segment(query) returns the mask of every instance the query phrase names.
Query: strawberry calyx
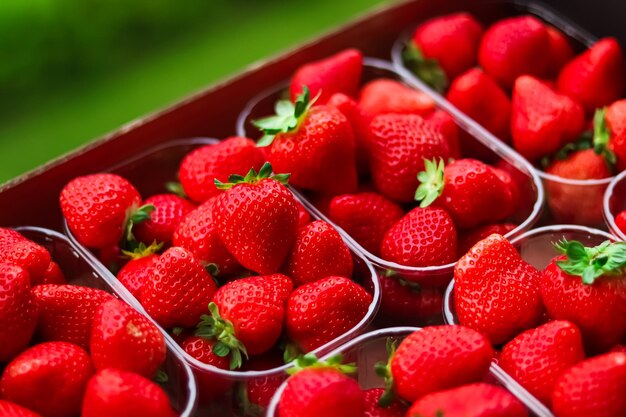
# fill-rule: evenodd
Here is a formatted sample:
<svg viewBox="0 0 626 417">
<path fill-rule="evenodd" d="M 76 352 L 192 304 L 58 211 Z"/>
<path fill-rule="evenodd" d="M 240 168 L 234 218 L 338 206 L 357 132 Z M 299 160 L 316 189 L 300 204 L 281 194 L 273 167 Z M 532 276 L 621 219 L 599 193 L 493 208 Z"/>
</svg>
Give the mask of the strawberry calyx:
<svg viewBox="0 0 626 417">
<path fill-rule="evenodd" d="M 233 323 L 221 317 L 219 311 L 218 307 L 213 301 L 207 306 L 211 315 L 202 315 L 199 323 L 195 332 L 196 336 L 209 340 L 216 340 L 216 342 L 212 347 L 212 352 L 218 356 L 223 357 L 230 355 L 230 370 L 241 368 L 243 362 L 242 355 L 248 358 L 247 350 L 243 343 L 236 338 Z"/>
<path fill-rule="evenodd" d="M 609 148 L 609 143 L 611 134 L 606 122 L 606 108 L 600 108 L 595 111 L 593 125 L 594 123 L 593 136 L 593 146 L 595 154 L 602 155 L 609 169 L 612 171 L 616 164 L 616 156 Z"/>
<path fill-rule="evenodd" d="M 150 219 L 150 214 L 155 210 L 155 206 L 151 204 L 146 204 L 139 207 L 133 206 L 128 210 L 124 227 L 124 235 L 125 243 L 136 242 L 135 238 L 132 231 L 134 225 L 139 224 L 146 221 Z"/>
<path fill-rule="evenodd" d="M 175 181 L 165 182 L 165 187 L 167 191 L 182 198 L 187 198 L 187 196 L 181 183 Z"/>
<path fill-rule="evenodd" d="M 430 58 L 425 58 L 422 52 L 416 44 L 412 41 L 407 43 L 402 55 L 405 66 L 419 78 L 440 93 L 444 92 L 448 86 L 449 82 L 448 78 L 445 72 L 439 64 L 437 60 Z"/>
<path fill-rule="evenodd" d="M 414 196 L 415 200 L 420 202 L 420 207 L 424 208 L 431 204 L 442 194 L 444 187 L 444 174 L 445 164 L 441 157 L 437 163 L 437 159 L 429 160 L 425 159 L 424 162 L 425 170 L 418 173 L 417 178 L 420 182 Z"/>
<path fill-rule="evenodd" d="M 313 353 L 308 353 L 298 358 L 293 362 L 293 366 L 286 371 L 289 375 L 293 375 L 305 369 L 332 369 L 345 374 L 352 374 L 356 373 L 357 369 L 356 365 L 354 363 L 344 364 L 342 363 L 343 357 L 341 354 L 335 355 L 324 361 L 320 361 Z"/>
<path fill-rule="evenodd" d="M 582 277 L 582 283 L 589 285 L 593 284 L 595 280 L 603 276 L 617 276 L 626 273 L 626 242 L 612 242 L 608 240 L 595 247 L 585 247 L 581 242 L 564 239 L 554 245 L 557 251 L 566 255 L 566 260 L 557 261 L 556 264 L 560 269 L 568 274 Z"/>
<path fill-rule="evenodd" d="M 302 356 L 302 353 L 296 343 L 292 342 L 284 342 L 283 356 L 283 360 L 285 364 L 290 363 Z"/>
<path fill-rule="evenodd" d="M 164 384 L 168 382 L 169 378 L 168 374 L 166 372 L 161 369 L 159 369 L 154 377 L 153 381 L 159 384 Z"/>
<path fill-rule="evenodd" d="M 163 247 L 163 242 L 157 243 L 155 239 L 150 245 L 146 246 L 143 242 L 139 242 L 139 244 L 132 250 L 123 250 L 121 251 L 125 258 L 129 259 L 134 260 L 146 257 L 156 253 Z"/>
<path fill-rule="evenodd" d="M 391 405 L 397 397 L 394 390 L 394 382 L 391 370 L 391 362 L 396 351 L 397 343 L 390 338 L 388 338 L 386 342 L 386 348 L 388 355 L 388 362 L 377 362 L 375 365 L 375 373 L 384 380 L 384 391 L 378 401 L 378 406 L 385 408 Z"/>
<path fill-rule="evenodd" d="M 272 179 L 277 181 L 284 185 L 286 185 L 291 174 L 273 174 L 271 164 L 266 161 L 258 172 L 253 168 L 244 176 L 233 174 L 228 177 L 228 183 L 223 183 L 217 179 L 214 179 L 215 187 L 221 190 L 228 190 L 236 185 L 245 183 L 250 184 L 254 184 L 264 179 Z"/>
<path fill-rule="evenodd" d="M 237 402 L 241 411 L 242 411 L 242 415 L 246 416 L 257 417 L 263 415 L 264 408 L 258 404 L 250 402 L 248 395 L 247 384 L 243 382 L 239 383 L 236 392 Z"/>
</svg>

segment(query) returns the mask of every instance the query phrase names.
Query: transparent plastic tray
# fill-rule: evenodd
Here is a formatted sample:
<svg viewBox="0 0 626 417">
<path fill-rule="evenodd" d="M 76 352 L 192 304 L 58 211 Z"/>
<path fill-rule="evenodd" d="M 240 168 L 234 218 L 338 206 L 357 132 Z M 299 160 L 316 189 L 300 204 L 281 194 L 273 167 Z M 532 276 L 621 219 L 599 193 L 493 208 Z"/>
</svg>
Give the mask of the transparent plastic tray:
<svg viewBox="0 0 626 417">
<path fill-rule="evenodd" d="M 608 229 L 612 234 L 620 240 L 625 241 L 626 239 L 626 234 L 618 228 L 615 222 L 615 219 L 617 215 L 626 209 L 626 171 L 624 171 L 613 178 L 606 190 L 603 200 L 603 213 L 605 222 Z"/>
</svg>

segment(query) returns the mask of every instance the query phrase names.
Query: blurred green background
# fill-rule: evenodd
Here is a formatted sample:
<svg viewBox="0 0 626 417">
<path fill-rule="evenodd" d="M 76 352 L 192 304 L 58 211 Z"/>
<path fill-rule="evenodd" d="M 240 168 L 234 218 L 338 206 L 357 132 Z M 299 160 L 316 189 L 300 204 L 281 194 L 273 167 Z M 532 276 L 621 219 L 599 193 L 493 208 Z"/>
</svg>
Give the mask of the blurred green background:
<svg viewBox="0 0 626 417">
<path fill-rule="evenodd" d="M 60 155 L 137 117 L 163 107 L 259 59 L 310 38 L 385 0 L 290 0 L 187 0 L 183 1 L 161 0 L 0 0 L 0 183 Z"/>
</svg>

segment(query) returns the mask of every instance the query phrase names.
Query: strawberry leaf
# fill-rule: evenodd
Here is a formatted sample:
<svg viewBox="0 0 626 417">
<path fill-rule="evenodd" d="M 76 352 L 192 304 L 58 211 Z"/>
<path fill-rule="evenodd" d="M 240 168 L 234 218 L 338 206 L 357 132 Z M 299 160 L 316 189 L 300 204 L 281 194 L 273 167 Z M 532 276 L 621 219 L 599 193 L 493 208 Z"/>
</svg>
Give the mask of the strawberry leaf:
<svg viewBox="0 0 626 417">
<path fill-rule="evenodd" d="M 278 174 L 272 174 L 272 165 L 266 161 L 258 173 L 252 167 L 248 172 L 245 177 L 237 174 L 230 175 L 227 183 L 223 183 L 216 178 L 214 180 L 215 187 L 221 190 L 227 190 L 238 184 L 246 183 L 251 184 L 257 183 L 259 181 L 265 179 L 273 179 L 284 185 L 286 185 L 290 176 L 290 173 Z"/>
<path fill-rule="evenodd" d="M 609 170 L 613 170 L 617 161 L 614 152 L 609 149 L 609 143 L 611 134 L 606 122 L 606 108 L 601 108 L 596 110 L 593 121 L 594 125 L 593 136 L 593 142 L 594 152 L 599 155 L 602 155 L 606 163 Z"/>
<path fill-rule="evenodd" d="M 182 185 L 180 182 L 170 181 L 171 182 L 166 182 L 165 186 L 166 190 L 173 194 L 174 194 L 182 198 L 187 198 L 186 194 Z"/>
<path fill-rule="evenodd" d="M 440 158 L 438 163 L 435 159 L 431 160 L 424 159 L 425 171 L 418 173 L 417 178 L 420 182 L 420 184 L 415 193 L 414 199 L 420 202 L 420 207 L 424 208 L 431 204 L 442 194 L 444 186 L 444 171 L 445 165 L 443 159 Z"/>
<path fill-rule="evenodd" d="M 425 58 L 417 45 L 411 41 L 406 46 L 403 52 L 402 56 L 405 66 L 419 78 L 440 93 L 444 92 L 448 86 L 449 82 L 448 78 L 444 71 L 435 59 Z"/>
<path fill-rule="evenodd" d="M 304 369 L 334 369 L 345 374 L 354 374 L 358 369 L 354 363 L 342 364 L 343 358 L 341 354 L 331 357 L 325 361 L 319 361 L 315 355 L 311 353 L 308 353 L 299 357 L 293 362 L 294 366 L 286 371 L 290 376 Z"/>
<path fill-rule="evenodd" d="M 154 378 L 155 383 L 164 384 L 168 382 L 169 378 L 168 374 L 164 371 L 160 369 L 159 369 L 156 374 Z"/>
<path fill-rule="evenodd" d="M 565 272 L 571 275 L 580 276 L 583 283 L 588 285 L 593 284 L 596 279 L 603 276 L 611 276 L 620 275 L 626 272 L 626 242 L 614 242 L 606 241 L 595 247 L 586 247 L 581 243 L 577 241 L 568 241 L 565 239 L 554 245 L 557 251 L 566 255 L 566 260 L 561 260 L 556 262 L 557 266 Z"/>
</svg>

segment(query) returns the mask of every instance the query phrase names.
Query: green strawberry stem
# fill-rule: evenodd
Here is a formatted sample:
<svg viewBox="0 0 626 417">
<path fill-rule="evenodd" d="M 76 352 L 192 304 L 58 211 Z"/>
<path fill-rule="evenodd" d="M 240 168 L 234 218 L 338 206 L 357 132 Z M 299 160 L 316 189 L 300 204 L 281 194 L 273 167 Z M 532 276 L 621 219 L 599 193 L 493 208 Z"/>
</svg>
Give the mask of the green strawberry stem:
<svg viewBox="0 0 626 417">
<path fill-rule="evenodd" d="M 283 356 L 283 360 L 286 364 L 292 362 L 302 356 L 302 353 L 296 343 L 291 342 L 287 342 L 284 346 Z"/>
<path fill-rule="evenodd" d="M 437 91 L 441 93 L 445 91 L 449 83 L 447 76 L 441 67 L 435 59 L 425 58 L 421 51 L 415 43 L 411 41 L 407 43 L 402 55 L 405 66 L 419 78 Z"/>
<path fill-rule="evenodd" d="M 616 156 L 609 148 L 609 142 L 611 134 L 606 122 L 606 108 L 601 108 L 596 110 L 594 117 L 593 144 L 595 153 L 603 156 L 609 170 L 613 171 L 616 164 Z"/>
<path fill-rule="evenodd" d="M 174 194 L 182 198 L 187 198 L 187 196 L 181 183 L 179 182 L 173 181 L 169 181 L 171 182 L 166 182 L 165 186 L 166 190 L 173 194 Z"/>
<path fill-rule="evenodd" d="M 159 369 L 156 374 L 153 380 L 159 384 L 164 384 L 168 382 L 169 378 L 168 374 L 164 371 L 160 369 Z"/>
<path fill-rule="evenodd" d="M 231 188 L 238 184 L 246 183 L 253 184 L 265 179 L 274 179 L 282 184 L 286 185 L 291 174 L 272 174 L 272 165 L 266 161 L 258 173 L 252 167 L 245 177 L 240 175 L 234 174 L 230 175 L 227 183 L 223 183 L 217 179 L 214 179 L 215 187 L 221 190 L 226 190 Z"/>
<path fill-rule="evenodd" d="M 125 258 L 133 260 L 139 259 L 157 253 L 163 246 L 163 242 L 158 243 L 154 241 L 147 247 L 143 242 L 139 242 L 136 248 L 131 251 L 127 250 L 123 250 L 121 251 Z"/>
<path fill-rule="evenodd" d="M 564 239 L 554 245 L 557 251 L 566 255 L 566 260 L 557 261 L 556 264 L 561 270 L 569 274 L 582 277 L 582 283 L 589 285 L 593 284 L 596 279 L 603 276 L 612 276 L 621 275 L 626 272 L 626 242 L 616 242 L 612 243 L 608 240 L 595 247 L 586 247 L 581 243 L 577 241 L 569 241 Z"/>
<path fill-rule="evenodd" d="M 155 209 L 154 205 L 151 204 L 147 204 L 137 208 L 134 206 L 130 208 L 127 214 L 124 229 L 125 230 L 124 237 L 126 244 L 121 246 L 132 249 L 133 250 L 136 246 L 131 243 L 136 242 L 136 240 L 132 232 L 132 229 L 135 224 L 138 224 L 150 219 L 150 213 L 154 211 Z"/>
<path fill-rule="evenodd" d="M 333 369 L 345 374 L 351 374 L 356 373 L 357 369 L 356 365 L 354 363 L 344 364 L 342 362 L 343 358 L 341 354 L 336 355 L 324 361 L 319 361 L 315 355 L 311 353 L 308 353 L 298 358 L 293 362 L 294 366 L 286 371 L 290 376 L 305 369 Z"/>
<path fill-rule="evenodd" d="M 213 353 L 221 357 L 230 356 L 230 369 L 232 370 L 240 368 L 243 362 L 242 355 L 248 358 L 246 347 L 237 339 L 233 325 L 229 320 L 223 319 L 220 315 L 217 305 L 212 301 L 208 306 L 210 315 L 202 315 L 201 320 L 196 329 L 195 335 L 208 340 L 217 340 L 212 349 Z"/>
<path fill-rule="evenodd" d="M 440 158 L 438 163 L 436 159 L 430 160 L 425 159 L 424 161 L 425 171 L 418 173 L 417 178 L 420 182 L 420 184 L 415 193 L 415 200 L 420 202 L 420 207 L 424 208 L 431 204 L 442 194 L 444 187 L 444 173 L 445 165 L 443 159 Z"/>
<path fill-rule="evenodd" d="M 379 399 L 378 404 L 379 406 L 384 408 L 390 406 L 396 398 L 396 395 L 394 391 L 394 383 L 391 371 L 391 361 L 395 353 L 397 346 L 396 342 L 389 337 L 386 342 L 386 348 L 388 355 L 388 362 L 379 362 L 375 364 L 375 373 L 384 380 L 384 386 L 385 390 Z"/>
</svg>

